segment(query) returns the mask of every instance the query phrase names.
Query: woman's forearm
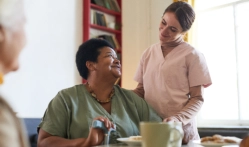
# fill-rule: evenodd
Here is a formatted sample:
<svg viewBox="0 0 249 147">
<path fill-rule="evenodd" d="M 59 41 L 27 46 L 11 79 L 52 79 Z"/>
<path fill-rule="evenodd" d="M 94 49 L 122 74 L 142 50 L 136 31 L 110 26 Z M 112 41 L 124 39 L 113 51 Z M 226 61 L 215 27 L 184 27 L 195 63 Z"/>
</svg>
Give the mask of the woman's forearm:
<svg viewBox="0 0 249 147">
<path fill-rule="evenodd" d="M 188 102 L 184 108 L 178 113 L 174 116 L 177 120 L 183 123 L 183 125 L 185 125 L 191 121 L 191 119 L 195 117 L 201 108 L 204 101 L 203 96 L 203 90 L 204 90 L 202 86 L 200 85 L 201 86 L 190 87 L 190 94 L 189 92 L 190 97 Z"/>
<path fill-rule="evenodd" d="M 69 147 L 79 147 L 90 146 L 89 141 L 85 138 L 72 139 L 68 139 L 57 136 L 52 135 L 48 133 L 42 129 L 39 129 L 38 143 L 38 147 Z"/>
<path fill-rule="evenodd" d="M 43 140 L 38 142 L 38 147 L 58 147 L 56 146 L 61 147 L 87 147 L 91 145 L 87 144 L 86 139 L 82 138 L 75 139 L 71 139 L 71 140 L 55 136 L 51 136 L 49 137 L 48 137 L 44 139 Z"/>
</svg>

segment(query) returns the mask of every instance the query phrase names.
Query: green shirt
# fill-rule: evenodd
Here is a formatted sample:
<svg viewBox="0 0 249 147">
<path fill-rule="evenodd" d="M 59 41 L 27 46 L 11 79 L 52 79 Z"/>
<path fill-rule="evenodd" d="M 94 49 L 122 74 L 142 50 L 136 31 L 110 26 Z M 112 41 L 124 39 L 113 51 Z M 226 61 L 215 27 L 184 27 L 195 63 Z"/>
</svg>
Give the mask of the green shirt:
<svg viewBox="0 0 249 147">
<path fill-rule="evenodd" d="M 145 101 L 130 90 L 123 89 L 116 85 L 114 86 L 115 90 L 115 93 L 111 101 L 111 114 L 108 113 L 90 94 L 86 89 L 85 85 L 76 85 L 76 86 L 63 90 L 58 93 L 55 98 L 51 100 L 45 113 L 41 123 L 40 123 L 39 127 L 45 131 L 52 135 L 61 137 L 69 139 L 82 138 L 87 138 L 89 133 L 92 122 L 94 118 L 100 116 L 104 116 L 113 122 L 116 126 L 116 132 L 111 133 L 110 143 L 116 143 L 116 139 L 122 137 L 127 137 L 137 135 L 139 135 L 139 123 L 142 121 L 156 121 L 161 122 L 162 120 L 156 113 Z"/>
</svg>

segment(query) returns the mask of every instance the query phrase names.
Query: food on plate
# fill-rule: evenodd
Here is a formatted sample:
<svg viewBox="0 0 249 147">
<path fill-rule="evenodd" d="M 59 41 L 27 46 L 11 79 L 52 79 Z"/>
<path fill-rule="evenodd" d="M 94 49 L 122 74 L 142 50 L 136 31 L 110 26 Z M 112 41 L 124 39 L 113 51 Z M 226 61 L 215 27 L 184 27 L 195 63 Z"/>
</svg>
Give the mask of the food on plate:
<svg viewBox="0 0 249 147">
<path fill-rule="evenodd" d="M 214 141 L 214 138 L 210 136 L 205 137 L 201 138 L 201 142 L 205 142 Z"/>
<path fill-rule="evenodd" d="M 136 141 L 141 141 L 142 137 L 140 136 L 131 136 L 130 135 L 129 140 Z"/>
<path fill-rule="evenodd" d="M 223 140 L 223 136 L 217 134 L 213 135 L 212 139 L 213 138 L 215 140 Z"/>
<path fill-rule="evenodd" d="M 204 143 L 232 143 L 236 144 L 240 143 L 241 139 L 236 137 L 232 137 L 224 136 L 216 134 L 212 136 L 209 136 L 201 138 L 201 142 Z"/>
</svg>

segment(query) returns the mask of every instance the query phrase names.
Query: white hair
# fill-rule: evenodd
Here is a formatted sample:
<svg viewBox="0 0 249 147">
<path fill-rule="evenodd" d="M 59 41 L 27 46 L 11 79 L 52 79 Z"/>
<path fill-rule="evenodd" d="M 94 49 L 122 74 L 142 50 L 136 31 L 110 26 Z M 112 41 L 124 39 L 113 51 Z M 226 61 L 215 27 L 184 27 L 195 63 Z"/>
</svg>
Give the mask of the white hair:
<svg viewBox="0 0 249 147">
<path fill-rule="evenodd" d="M 23 21 L 24 19 L 24 15 L 23 0 L 0 0 L 0 26 L 1 26 L 8 29 L 13 30 L 14 30 L 18 27 L 19 23 Z"/>
</svg>

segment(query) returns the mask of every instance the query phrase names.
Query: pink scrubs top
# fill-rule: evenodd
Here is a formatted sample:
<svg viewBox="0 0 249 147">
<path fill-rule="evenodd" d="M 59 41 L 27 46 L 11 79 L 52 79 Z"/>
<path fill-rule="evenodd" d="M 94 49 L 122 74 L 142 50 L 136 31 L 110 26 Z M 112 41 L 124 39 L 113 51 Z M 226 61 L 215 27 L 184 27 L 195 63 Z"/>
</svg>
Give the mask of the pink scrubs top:
<svg viewBox="0 0 249 147">
<path fill-rule="evenodd" d="M 179 114 L 184 117 L 177 119 L 183 122 L 184 127 L 184 131 L 188 131 L 188 133 L 192 139 L 199 139 L 197 128 L 195 121 L 195 117 L 196 113 L 190 112 L 185 116 L 183 111 L 181 115 L 181 110 L 185 107 L 188 102 L 189 98 L 189 87 L 201 85 L 205 87 L 211 85 L 211 80 L 207 65 L 203 54 L 196 50 L 186 42 L 183 42 L 172 50 L 168 55 L 164 57 L 162 52 L 160 43 L 155 44 L 149 47 L 143 54 L 138 68 L 134 78 L 138 83 L 142 83 L 145 91 L 144 96 L 145 100 L 157 111 L 161 117 L 165 118 Z M 203 102 L 196 102 L 190 107 L 200 109 Z"/>
</svg>

